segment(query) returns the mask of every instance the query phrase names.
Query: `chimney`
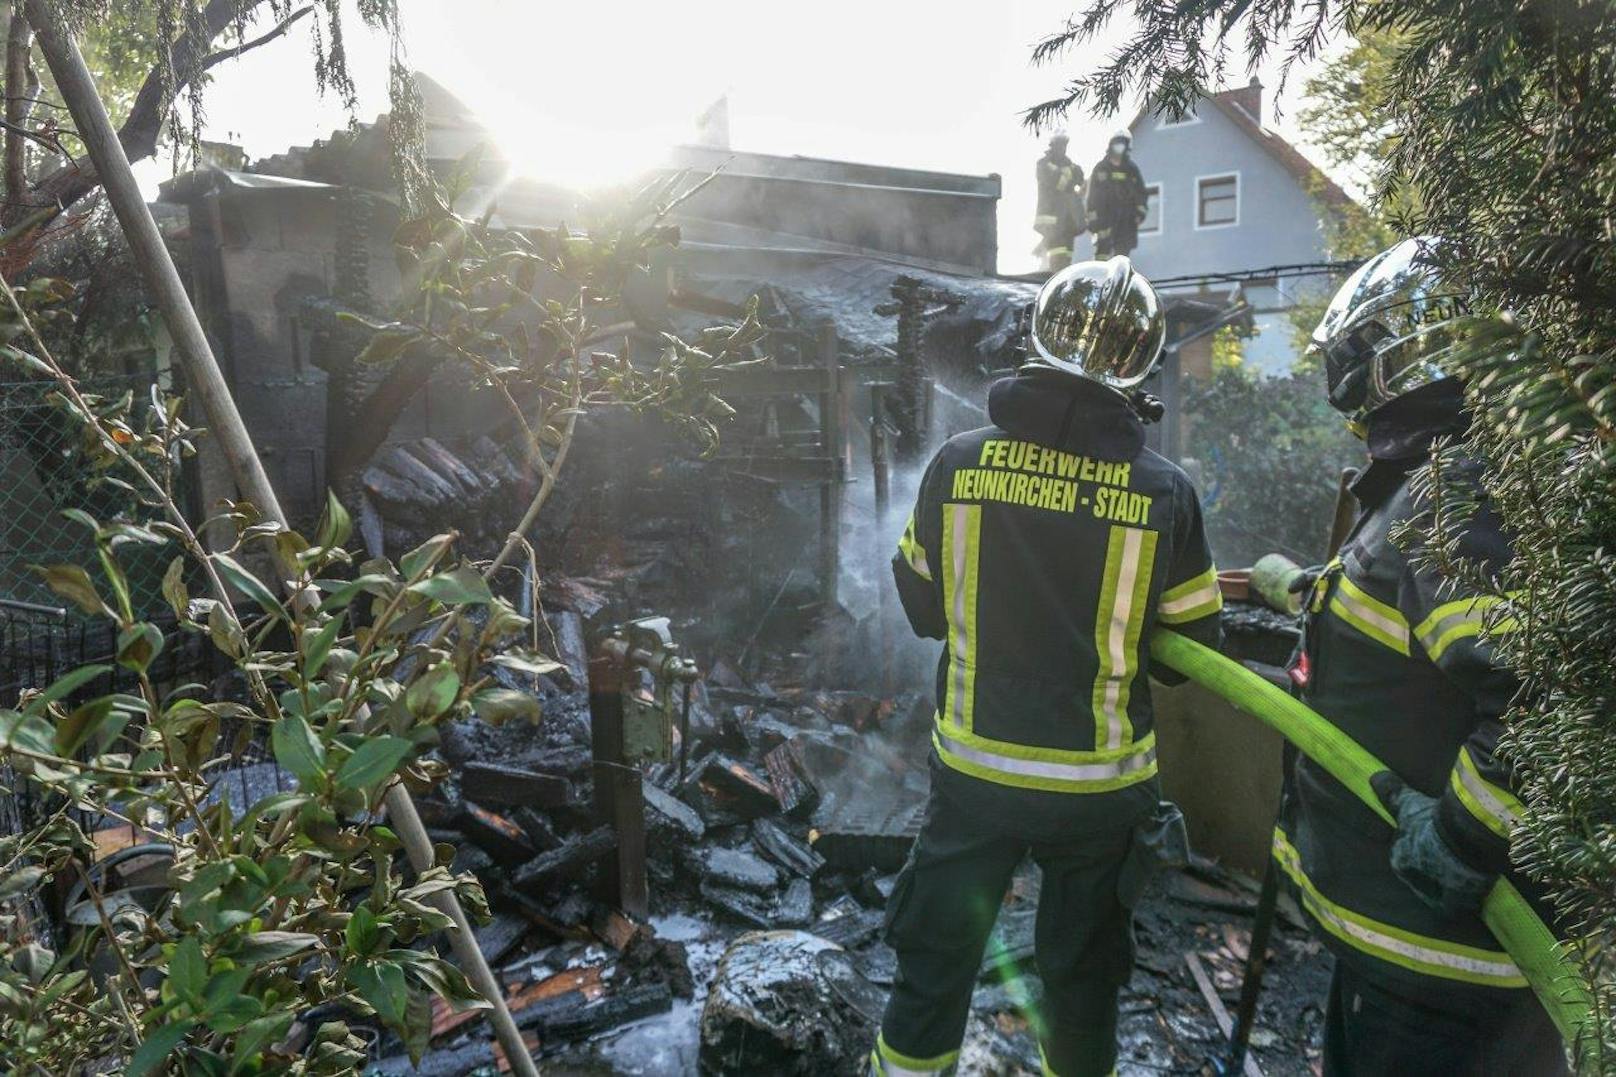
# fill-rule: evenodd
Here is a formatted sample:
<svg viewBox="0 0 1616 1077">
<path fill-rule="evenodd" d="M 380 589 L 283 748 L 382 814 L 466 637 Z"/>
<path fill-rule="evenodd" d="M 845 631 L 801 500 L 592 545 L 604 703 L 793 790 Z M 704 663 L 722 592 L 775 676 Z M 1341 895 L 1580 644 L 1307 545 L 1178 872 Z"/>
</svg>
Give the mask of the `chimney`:
<svg viewBox="0 0 1616 1077">
<path fill-rule="evenodd" d="M 1221 96 L 1237 105 L 1259 124 L 1263 122 L 1262 109 L 1262 84 L 1257 76 L 1253 75 L 1246 87 L 1225 91 Z"/>
</svg>

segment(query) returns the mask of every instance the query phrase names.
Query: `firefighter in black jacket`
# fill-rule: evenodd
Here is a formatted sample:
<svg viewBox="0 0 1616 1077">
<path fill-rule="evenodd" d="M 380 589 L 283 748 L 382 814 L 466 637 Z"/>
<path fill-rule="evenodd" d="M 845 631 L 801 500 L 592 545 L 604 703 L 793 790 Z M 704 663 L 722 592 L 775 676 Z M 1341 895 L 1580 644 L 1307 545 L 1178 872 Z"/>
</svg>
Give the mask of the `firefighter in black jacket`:
<svg viewBox="0 0 1616 1077">
<path fill-rule="evenodd" d="M 1081 168 L 1067 155 L 1068 136 L 1061 132 L 1051 137 L 1046 154 L 1038 161 L 1036 172 L 1037 190 L 1035 229 L 1042 238 L 1035 252 L 1042 254 L 1046 269 L 1058 270 L 1070 265 L 1074 240 L 1087 228 L 1084 201 L 1084 175 Z"/>
<path fill-rule="evenodd" d="M 1130 156 L 1131 134 L 1125 129 L 1116 131 L 1109 143 L 1107 154 L 1092 170 L 1087 201 L 1088 226 L 1094 235 L 1094 252 L 1097 259 L 1130 254 L 1138 243 L 1138 228 L 1147 215 L 1147 192 L 1140 171 Z"/>
<path fill-rule="evenodd" d="M 1429 517 L 1428 493 L 1415 475 L 1437 438 L 1461 435 L 1468 426 L 1460 383 L 1442 375 L 1437 359 L 1453 343 L 1452 319 L 1462 314 L 1466 301 L 1428 266 L 1430 240 L 1407 240 L 1367 262 L 1342 286 L 1314 334 L 1334 406 L 1346 413 L 1367 442 L 1371 463 L 1352 486 L 1361 512 L 1348 538 L 1311 591 L 1306 638 L 1294 671 L 1309 704 L 1391 768 L 1373 783 L 1400 825 L 1395 832 L 1317 765 L 1302 758 L 1291 776 L 1273 851 L 1302 906 L 1337 959 L 1327 1008 L 1324 1055 L 1326 1074 L 1545 1074 L 1564 1067 L 1558 1036 L 1515 965 L 1477 915 L 1496 875 L 1507 870 L 1510 831 L 1523 811 L 1506 766 L 1493 756 L 1501 719 L 1519 684 L 1494 658 L 1488 635 L 1511 628 L 1507 600 L 1438 570 L 1428 548 L 1399 546 L 1399 526 Z M 1496 513 L 1484 501 L 1451 555 L 1489 578 L 1512 556 Z M 1480 499 L 1478 463 L 1461 458 L 1447 463 L 1445 480 L 1464 483 Z"/>
<path fill-rule="evenodd" d="M 1131 911 L 1161 842 L 1182 841 L 1182 817 L 1160 810 L 1147 657 L 1152 630 L 1163 623 L 1216 646 L 1221 599 L 1194 489 L 1179 468 L 1145 447 L 1143 425 L 1126 394 L 1154 368 L 1165 336 L 1163 315 L 1153 290 L 1124 257 L 1072 265 L 1047 281 L 1035 304 L 1030 363 L 988 393 L 990 426 L 950 438 L 928 466 L 893 565 L 899 596 L 916 633 L 946 641 L 937 671 L 931 794 L 923 826 L 889 903 L 885 936 L 897 952 L 898 970 L 871 1065 L 877 1074 L 942 1073 L 957 1061 L 971 994 L 998 907 L 1017 866 L 1029 852 L 1043 871 L 1035 945 L 1045 998 L 1038 1031 L 1048 1073 L 1109 1074 L 1115 1063 L 1116 998 L 1132 969 Z"/>
</svg>

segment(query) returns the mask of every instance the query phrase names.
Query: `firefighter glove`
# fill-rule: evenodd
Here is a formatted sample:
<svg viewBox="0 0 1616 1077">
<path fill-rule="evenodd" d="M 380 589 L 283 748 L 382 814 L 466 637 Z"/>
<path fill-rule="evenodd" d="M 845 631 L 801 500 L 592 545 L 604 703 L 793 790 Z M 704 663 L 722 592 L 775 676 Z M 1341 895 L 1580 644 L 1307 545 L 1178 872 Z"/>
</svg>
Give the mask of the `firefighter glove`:
<svg viewBox="0 0 1616 1077">
<path fill-rule="evenodd" d="M 1372 776 L 1371 783 L 1377 795 L 1397 819 L 1398 833 L 1391 850 L 1390 862 L 1394 873 L 1427 905 L 1450 916 L 1473 914 L 1479 911 L 1495 880 L 1495 875 L 1477 870 L 1461 859 L 1438 832 L 1436 824 L 1438 800 L 1411 788 L 1389 770 Z"/>
</svg>

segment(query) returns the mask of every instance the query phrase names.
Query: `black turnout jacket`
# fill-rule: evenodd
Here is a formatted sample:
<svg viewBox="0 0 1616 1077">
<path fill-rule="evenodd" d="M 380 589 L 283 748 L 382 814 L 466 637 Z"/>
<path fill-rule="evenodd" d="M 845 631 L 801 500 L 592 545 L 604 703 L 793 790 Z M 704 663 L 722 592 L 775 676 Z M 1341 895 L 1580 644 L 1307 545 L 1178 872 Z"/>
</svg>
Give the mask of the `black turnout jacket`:
<svg viewBox="0 0 1616 1077">
<path fill-rule="evenodd" d="M 950 438 L 927 467 L 893 566 L 898 592 L 915 632 L 946 641 L 936 676 L 937 716 L 934 745 L 941 762 L 955 771 L 1002 785 L 1070 793 L 1102 793 L 1142 783 L 1157 773 L 1148 672 L 1148 642 L 1157 625 L 1169 625 L 1216 647 L 1221 599 L 1194 489 L 1180 468 L 1145 447 L 1143 426 L 1123 396 L 1094 382 L 1042 368 L 1028 368 L 989 391 L 989 426 Z"/>
</svg>

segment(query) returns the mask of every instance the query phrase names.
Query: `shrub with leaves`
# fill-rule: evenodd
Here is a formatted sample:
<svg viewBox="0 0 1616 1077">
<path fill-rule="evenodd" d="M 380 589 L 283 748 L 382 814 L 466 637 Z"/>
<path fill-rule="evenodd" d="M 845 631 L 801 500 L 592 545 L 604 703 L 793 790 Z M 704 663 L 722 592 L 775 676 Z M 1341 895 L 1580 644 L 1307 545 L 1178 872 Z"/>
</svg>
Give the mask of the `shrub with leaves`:
<svg viewBox="0 0 1616 1077">
<path fill-rule="evenodd" d="M 398 560 L 349 565 L 349 516 L 333 499 L 312 538 L 261 520 L 246 504 L 229 508 L 237 539 L 228 550 L 205 552 L 161 478 L 189 448 L 193 433 L 168 401 L 148 431 L 131 430 L 120 406 L 87 400 L 65 376 L 60 382 L 63 409 L 101 443 L 109 476 L 136 486 L 155 515 L 147 521 L 77 521 L 93 531 L 98 564 L 42 566 L 50 587 L 85 616 L 112 624 L 118 641 L 110 663 L 80 667 L 0 713 L 0 761 L 56 809 L 30 831 L 0 839 L 0 876 L 8 909 L 0 924 L 14 944 L 0 972 L 0 1036 L 11 1072 L 56 1074 L 127 1065 L 128 1073 L 348 1073 L 362 1060 L 361 1044 L 339 1019 L 293 1034 L 298 1015 L 329 1002 L 372 1017 L 421 1050 L 431 994 L 463 1007 L 481 1005 L 458 970 L 424 944 L 448 922 L 431 895 L 451 889 L 473 910 L 484 907 L 479 884 L 440 865 L 416 874 L 401 864 L 398 838 L 374 814 L 389 783 L 427 788 L 441 766 L 422 757 L 440 722 L 474 712 L 489 720 L 539 716 L 532 697 L 493 685 L 490 661 L 543 670 L 548 661 L 507 645 L 527 625 L 441 535 Z M 158 685 L 148 672 L 166 637 L 132 605 L 120 554 L 134 545 L 173 543 L 180 548 L 163 590 L 182 629 L 205 635 L 239 672 L 240 694 L 222 698 L 200 685 Z M 125 823 L 169 851 L 168 890 L 150 907 L 100 886 L 84 818 Z M 265 740 L 297 786 L 246 804 L 210 792 L 210 779 L 253 739 Z M 85 897 L 61 950 L 22 917 L 16 900 L 54 881 L 76 884 Z M 117 666 L 128 689 L 86 698 L 82 690 Z M 203 581 L 207 594 L 191 595 L 186 578 Z M 275 566 L 269 577 L 246 566 L 256 562 Z M 226 728 L 237 730 L 234 745 L 219 742 Z"/>
<path fill-rule="evenodd" d="M 1476 417 L 1470 447 L 1487 462 L 1482 483 L 1515 539 L 1515 559 L 1494 586 L 1512 595 L 1515 631 L 1499 635 L 1499 653 L 1524 682 L 1500 750 L 1520 772 L 1528 813 L 1514 840 L 1515 862 L 1547 885 L 1593 999 L 1593 1033 L 1572 1047 L 1581 1069 L 1616 1073 L 1616 661 L 1616 245 L 1610 226 L 1616 207 L 1616 21 L 1602 0 L 1407 0 L 1217 0 L 1188 6 L 1151 0 L 1096 0 L 1037 49 L 1046 61 L 1091 40 L 1125 7 L 1137 20 L 1131 37 L 1059 97 L 1030 111 L 1031 122 L 1047 122 L 1075 104 L 1111 113 L 1137 93 L 1169 111 L 1181 110 L 1238 64 L 1250 69 L 1276 51 L 1291 61 L 1313 57 L 1334 31 L 1372 42 L 1383 55 L 1366 68 L 1373 115 L 1346 119 L 1375 134 L 1369 153 L 1383 155 L 1375 182 L 1381 202 L 1400 210 L 1399 231 L 1443 236 L 1442 269 L 1472 289 L 1482 312 L 1453 361 Z M 1432 534 L 1462 525 L 1468 499 L 1460 496 Z"/>
<path fill-rule="evenodd" d="M 1185 411 L 1194 419 L 1184 451 L 1199 462 L 1207 528 L 1218 562 L 1226 566 L 1250 565 L 1266 553 L 1279 552 L 1305 565 L 1323 561 L 1341 469 L 1363 463 L 1364 449 L 1320 393 L 1317 377 L 1305 373 L 1263 378 L 1236 364 L 1217 367 L 1209 379 L 1188 386 Z"/>
</svg>

